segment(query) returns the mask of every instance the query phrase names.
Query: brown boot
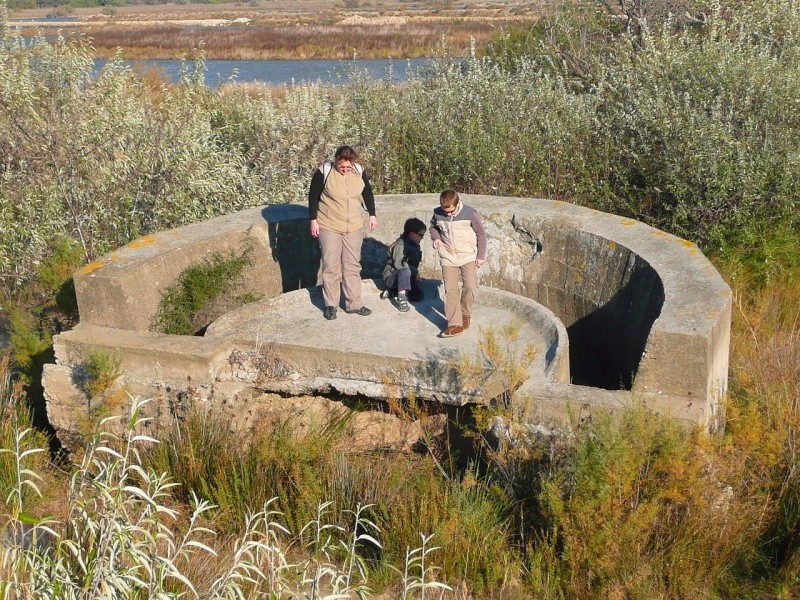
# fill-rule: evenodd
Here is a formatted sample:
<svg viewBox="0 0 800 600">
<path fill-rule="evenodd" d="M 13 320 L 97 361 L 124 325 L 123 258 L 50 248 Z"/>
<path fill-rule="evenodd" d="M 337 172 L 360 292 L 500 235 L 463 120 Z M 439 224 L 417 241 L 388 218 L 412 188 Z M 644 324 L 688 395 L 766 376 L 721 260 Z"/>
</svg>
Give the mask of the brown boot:
<svg viewBox="0 0 800 600">
<path fill-rule="evenodd" d="M 471 315 L 467 314 L 462 314 L 462 326 L 464 330 L 468 329 L 470 325 L 471 319 Z"/>
<path fill-rule="evenodd" d="M 449 326 L 441 333 L 442 337 L 452 337 L 460 334 L 464 332 L 464 328 L 461 326 Z"/>
</svg>

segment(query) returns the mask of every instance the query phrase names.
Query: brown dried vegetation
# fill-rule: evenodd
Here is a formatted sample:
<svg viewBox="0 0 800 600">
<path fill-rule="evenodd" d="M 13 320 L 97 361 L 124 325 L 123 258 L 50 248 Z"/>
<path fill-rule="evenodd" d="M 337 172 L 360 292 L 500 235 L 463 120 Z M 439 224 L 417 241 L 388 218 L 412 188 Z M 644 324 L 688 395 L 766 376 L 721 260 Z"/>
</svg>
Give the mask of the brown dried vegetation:
<svg viewBox="0 0 800 600">
<path fill-rule="evenodd" d="M 221 6 L 199 12 L 197 6 L 169 7 L 173 12 L 156 11 L 154 7 L 126 7 L 113 15 L 76 12 L 78 21 L 52 24 L 69 36 L 89 37 L 98 57 L 112 58 L 120 47 L 126 59 L 177 58 L 202 46 L 207 58 L 240 60 L 261 59 L 331 59 L 410 58 L 433 56 L 443 45 L 453 55 L 466 55 L 473 41 L 478 48 L 484 48 L 497 33 L 509 27 L 529 27 L 538 17 L 542 9 L 536 4 L 497 7 L 465 3 L 463 8 L 421 7 L 417 5 L 391 4 L 377 8 L 362 7 L 357 11 L 327 5 L 323 8 L 308 2 L 276 2 L 274 8 Z M 32 10 L 14 14 L 20 21 L 25 35 L 33 35 L 42 24 L 26 23 L 23 19 L 37 16 Z"/>
</svg>

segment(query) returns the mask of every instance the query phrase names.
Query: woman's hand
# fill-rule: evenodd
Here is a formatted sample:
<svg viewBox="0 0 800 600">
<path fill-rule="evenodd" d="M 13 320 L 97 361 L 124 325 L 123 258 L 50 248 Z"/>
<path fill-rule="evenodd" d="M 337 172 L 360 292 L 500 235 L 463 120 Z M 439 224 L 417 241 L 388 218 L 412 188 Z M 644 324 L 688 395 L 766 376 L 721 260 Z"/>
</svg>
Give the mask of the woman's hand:
<svg viewBox="0 0 800 600">
<path fill-rule="evenodd" d="M 319 227 L 318 222 L 316 219 L 312 219 L 311 221 L 310 219 L 310 233 L 313 238 L 317 238 L 319 235 Z"/>
<path fill-rule="evenodd" d="M 369 218 L 369 228 L 370 230 L 374 230 L 377 226 L 378 220 L 377 222 L 377 217 L 373 215 L 372 214 Z"/>
</svg>

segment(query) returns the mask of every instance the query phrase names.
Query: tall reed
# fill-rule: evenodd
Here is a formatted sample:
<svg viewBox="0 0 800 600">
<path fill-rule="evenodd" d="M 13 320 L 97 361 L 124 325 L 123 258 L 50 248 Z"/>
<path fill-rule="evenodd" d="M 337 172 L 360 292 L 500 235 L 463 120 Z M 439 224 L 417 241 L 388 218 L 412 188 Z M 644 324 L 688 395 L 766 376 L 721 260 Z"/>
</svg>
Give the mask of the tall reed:
<svg viewBox="0 0 800 600">
<path fill-rule="evenodd" d="M 148 420 L 139 415 L 143 404 L 133 399 L 129 418 L 113 434 L 105 429 L 119 417 L 105 419 L 70 480 L 64 523 L 50 519 L 22 518 L 21 495 L 9 495 L 10 518 L 4 519 L 7 530 L 26 532 L 21 536 L 6 535 L 0 550 L 0 593 L 3 598 L 53 597 L 71 599 L 120 597 L 131 598 L 180 598 L 188 595 L 213 599 L 232 598 L 338 598 L 365 597 L 369 594 L 367 565 L 358 554 L 363 543 L 380 548 L 379 529 L 365 514 L 367 507 L 359 504 L 348 515 L 347 527 L 328 522 L 328 502 L 319 502 L 313 517 L 299 532 L 307 547 L 294 562 L 289 559 L 289 531 L 277 521 L 281 515 L 272 506 L 276 499 L 267 500 L 255 511 L 248 510 L 243 526 L 230 545 L 230 553 L 221 557 L 213 547 L 213 534 L 207 518 L 214 507 L 192 494 L 190 518 L 182 521 L 179 511 L 169 503 L 170 490 L 179 485 L 143 466 L 139 458 L 144 446 L 159 443 L 140 432 Z M 425 546 L 429 538 L 424 536 L 422 550 L 411 550 L 405 585 L 424 596 L 427 589 L 448 589 L 434 578 L 435 568 L 429 565 L 415 572 L 415 555 L 420 552 L 427 558 L 434 549 Z M 18 487 L 30 486 L 37 473 L 27 468 L 17 469 Z M 20 465 L 37 449 L 24 450 L 18 445 L 6 449 Z M 206 569 L 198 569 L 197 555 L 205 555 Z M 19 432 L 14 438 L 22 440 L 26 436 Z"/>
</svg>

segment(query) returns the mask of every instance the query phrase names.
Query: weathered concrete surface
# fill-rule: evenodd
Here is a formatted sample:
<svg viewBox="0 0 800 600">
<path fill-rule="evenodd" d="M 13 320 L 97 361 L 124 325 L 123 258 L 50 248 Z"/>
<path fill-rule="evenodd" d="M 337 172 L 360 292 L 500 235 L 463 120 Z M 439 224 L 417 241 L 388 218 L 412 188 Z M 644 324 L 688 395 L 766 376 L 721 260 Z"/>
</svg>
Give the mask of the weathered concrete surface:
<svg viewBox="0 0 800 600">
<path fill-rule="evenodd" d="M 572 384 L 533 378 L 523 387 L 534 406 L 530 418 L 564 421 L 569 406 L 611 411 L 636 400 L 672 415 L 713 429 L 727 384 L 731 291 L 695 245 L 635 221 L 565 203 L 530 199 L 464 195 L 463 200 L 481 212 L 489 237 L 489 255 L 480 275 L 483 288 L 494 288 L 536 301 L 551 310 L 569 332 L 570 374 Z M 112 340 L 125 351 L 125 369 L 147 369 L 178 385 L 218 378 L 222 364 L 230 363 L 230 349 L 193 349 L 223 335 L 220 328 L 235 316 L 225 317 L 211 327 L 208 339 L 164 336 L 146 332 L 163 290 L 187 267 L 218 251 L 253 245 L 255 262 L 248 275 L 252 289 L 270 299 L 281 293 L 316 283 L 319 264 L 317 246 L 308 234 L 306 208 L 294 205 L 254 209 L 174 231 L 161 233 L 134 243 L 83 269 L 75 278 L 82 324 L 56 340 L 57 361 L 66 366 L 77 364 L 81 350 Z M 388 244 L 395 240 L 408 216 L 428 220 L 438 195 L 381 196 L 377 200 L 379 227 L 368 234 L 362 254 L 363 277 L 378 278 Z M 317 311 L 318 326 L 301 347 L 283 340 L 281 349 L 292 347 L 315 372 L 324 371 L 331 354 L 322 344 L 329 326 Z M 378 315 L 366 318 L 340 314 L 335 324 L 346 327 L 341 339 L 372 337 L 380 328 Z M 431 319 L 408 327 L 405 338 L 380 330 L 382 337 L 405 339 L 412 347 L 435 327 Z M 426 241 L 421 271 L 426 278 L 440 277 L 435 254 Z M 273 337 L 293 327 L 291 322 L 269 329 Z M 475 329 L 457 343 L 477 344 Z M 346 376 L 329 388 L 348 392 Z M 279 347 L 265 334 L 259 347 Z M 251 335 L 249 350 L 239 338 L 240 352 L 253 351 Z M 281 371 L 280 362 L 273 361 L 271 369 Z M 247 310 L 238 314 L 243 327 Z M 308 377 L 292 391 L 301 391 Z"/>
<path fill-rule="evenodd" d="M 527 379 L 542 381 L 569 382 L 568 340 L 565 328 L 550 311 L 535 302 L 498 290 L 486 289 L 478 296 L 474 313 L 474 326 L 456 338 L 440 338 L 439 333 L 447 325 L 442 313 L 441 286 L 435 281 L 423 281 L 425 296 L 409 313 L 399 313 L 390 300 L 379 300 L 379 289 L 369 280 L 363 285 L 363 297 L 374 313 L 368 318 L 339 312 L 338 319 L 331 321 L 320 320 L 323 303 L 320 287 L 285 294 L 279 298 L 246 306 L 221 318 L 205 334 L 209 341 L 221 340 L 250 352 L 259 345 L 270 350 L 274 360 L 281 360 L 295 376 L 281 380 L 261 377 L 263 389 L 287 393 L 333 391 L 376 398 L 409 397 L 459 405 L 469 402 L 485 402 L 505 391 L 497 367 L 487 359 L 481 358 L 482 372 L 470 379 L 458 366 L 465 358 L 477 359 L 480 329 L 500 329 L 514 323 L 519 327 L 518 340 L 508 340 L 509 351 L 520 355 L 527 345 L 535 348 L 535 359 L 527 370 Z M 260 373 L 246 374 L 251 365 L 243 364 L 217 375 L 218 379 L 249 380 Z"/>
<path fill-rule="evenodd" d="M 484 289 L 477 298 L 473 326 L 463 335 L 449 339 L 438 336 L 446 322 L 442 314 L 441 285 L 436 281 L 423 281 L 424 298 L 407 313 L 400 313 L 390 300 L 380 300 L 380 290 L 368 279 L 363 286 L 363 299 L 374 311 L 368 318 L 339 312 L 337 320 L 327 321 L 321 315 L 323 304 L 319 285 L 243 306 L 215 321 L 203 337 L 173 336 L 112 328 L 83 323 L 56 338 L 54 345 L 58 365 L 47 365 L 44 381 L 49 402 L 51 422 L 63 440 L 74 435 L 69 415 L 88 414 L 88 400 L 73 381 L 80 377 L 80 367 L 92 351 L 119 357 L 128 389 L 140 396 L 157 399 L 155 411 L 168 414 L 172 391 L 190 387 L 206 399 L 227 397 L 251 389 L 292 395 L 341 394 L 377 399 L 402 398 L 462 405 L 468 402 L 484 403 L 505 392 L 512 383 L 504 380 L 501 367 L 478 352 L 481 329 L 510 327 L 516 330 L 516 339 L 504 340 L 504 353 L 522 355 L 529 346 L 536 352 L 525 377 L 531 381 L 569 382 L 568 341 L 566 330 L 549 310 L 530 300 L 500 290 Z M 469 362 L 477 368 L 466 369 Z"/>
<path fill-rule="evenodd" d="M 258 294 L 273 297 L 283 292 L 317 284 L 319 254 L 308 232 L 306 208 L 296 205 L 280 205 L 246 210 L 221 218 L 143 237 L 82 268 L 74 278 L 81 322 L 123 329 L 148 331 L 159 304 L 163 291 L 172 284 L 183 270 L 210 258 L 215 253 L 239 253 L 250 244 L 252 248 L 253 265 L 246 272 L 244 286 Z"/>
</svg>

